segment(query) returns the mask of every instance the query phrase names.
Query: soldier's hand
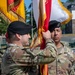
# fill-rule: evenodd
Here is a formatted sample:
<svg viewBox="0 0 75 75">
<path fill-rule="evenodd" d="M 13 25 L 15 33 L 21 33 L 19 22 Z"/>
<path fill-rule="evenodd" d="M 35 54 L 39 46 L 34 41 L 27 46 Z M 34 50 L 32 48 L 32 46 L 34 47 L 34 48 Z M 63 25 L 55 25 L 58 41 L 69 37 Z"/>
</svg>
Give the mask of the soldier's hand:
<svg viewBox="0 0 75 75">
<path fill-rule="evenodd" d="M 46 40 L 51 39 L 51 34 L 49 30 L 45 31 L 47 32 L 42 32 L 44 40 L 45 39 Z"/>
</svg>

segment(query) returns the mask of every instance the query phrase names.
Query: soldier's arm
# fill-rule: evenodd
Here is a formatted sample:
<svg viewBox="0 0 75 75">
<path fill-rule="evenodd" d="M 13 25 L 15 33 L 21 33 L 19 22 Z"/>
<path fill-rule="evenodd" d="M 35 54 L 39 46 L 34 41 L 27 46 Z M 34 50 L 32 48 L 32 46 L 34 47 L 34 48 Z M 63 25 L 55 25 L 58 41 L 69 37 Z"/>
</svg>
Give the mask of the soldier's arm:
<svg viewBox="0 0 75 75">
<path fill-rule="evenodd" d="M 71 63 L 69 67 L 69 73 L 70 75 L 74 75 L 75 73 L 75 53 L 69 46 L 67 47 L 68 46 L 66 46 L 65 50 L 66 48 L 67 58 L 70 62 Z"/>
<path fill-rule="evenodd" d="M 49 31 L 45 32 L 43 32 L 43 36 L 46 41 L 46 48 L 42 50 L 38 49 L 40 50 L 33 50 L 33 52 L 29 52 L 27 49 L 26 52 L 30 53 L 34 58 L 33 60 L 32 58 L 33 62 L 34 63 L 38 64 L 43 63 L 41 64 L 49 63 L 55 60 L 56 58 L 56 48 L 54 43 L 51 39 L 51 35 Z"/>
<path fill-rule="evenodd" d="M 40 50 L 33 50 L 34 56 L 35 56 L 34 63 L 36 61 L 37 64 L 41 63 L 46 64 L 44 63 L 49 63 L 55 60 L 56 58 L 56 48 L 52 40 L 47 40 L 46 43 L 46 48 L 43 50 L 38 49 Z"/>
<path fill-rule="evenodd" d="M 16 61 L 23 64 L 30 64 L 34 65 L 39 64 L 45 64 L 50 63 L 56 59 L 56 48 L 54 44 L 51 40 L 47 40 L 46 43 L 46 48 L 43 50 L 38 49 L 40 50 L 38 50 L 36 49 L 32 51 L 29 50 L 31 49 L 26 49 L 25 51 L 27 52 L 25 53 L 22 55 L 21 54 L 21 58 Z"/>
<path fill-rule="evenodd" d="M 47 32 L 43 32 L 43 36 L 46 41 L 46 45 L 45 49 L 41 50 L 40 49 L 38 50 L 36 49 L 32 51 L 29 49 L 25 49 L 25 54 L 24 51 L 23 53 L 21 49 L 20 53 L 18 49 L 17 52 L 16 54 L 15 54 L 17 58 L 18 56 L 18 60 L 15 61 L 26 64 L 41 64 L 42 63 L 43 64 L 53 62 L 51 61 L 55 60 L 56 56 L 56 48 L 52 40 L 51 39 L 50 33 L 48 30 Z M 19 56 L 18 55 L 20 55 L 20 59 Z"/>
</svg>

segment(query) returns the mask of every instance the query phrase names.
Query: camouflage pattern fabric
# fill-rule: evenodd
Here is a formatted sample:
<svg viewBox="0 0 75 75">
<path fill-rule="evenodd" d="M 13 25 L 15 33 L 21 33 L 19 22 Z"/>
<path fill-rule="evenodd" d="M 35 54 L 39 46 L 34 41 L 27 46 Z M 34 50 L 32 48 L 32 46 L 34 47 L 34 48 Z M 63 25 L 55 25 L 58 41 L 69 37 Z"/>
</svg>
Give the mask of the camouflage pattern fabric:
<svg viewBox="0 0 75 75">
<path fill-rule="evenodd" d="M 1 70 L 2 68 L 2 75 L 38 75 L 38 69 L 37 65 L 42 64 L 50 63 L 55 60 L 56 56 L 56 48 L 54 44 L 51 40 L 47 40 L 46 43 L 46 48 L 43 50 L 37 49 L 36 47 L 36 49 L 32 51 L 28 48 L 26 48 L 20 47 L 14 44 L 9 44 L 9 45 L 5 53 L 4 54 L 3 58 L 2 59 Z"/>
<path fill-rule="evenodd" d="M 1 66 L 2 58 L 6 48 L 6 45 L 5 44 L 1 46 L 0 49 L 0 75 L 1 73 Z"/>
<path fill-rule="evenodd" d="M 68 46 L 65 42 L 61 42 L 63 46 L 62 47 L 57 49 L 57 56 L 56 60 L 48 65 L 48 66 L 49 72 L 48 70 L 48 75 L 75 75 L 75 56 L 73 52 Z"/>
</svg>

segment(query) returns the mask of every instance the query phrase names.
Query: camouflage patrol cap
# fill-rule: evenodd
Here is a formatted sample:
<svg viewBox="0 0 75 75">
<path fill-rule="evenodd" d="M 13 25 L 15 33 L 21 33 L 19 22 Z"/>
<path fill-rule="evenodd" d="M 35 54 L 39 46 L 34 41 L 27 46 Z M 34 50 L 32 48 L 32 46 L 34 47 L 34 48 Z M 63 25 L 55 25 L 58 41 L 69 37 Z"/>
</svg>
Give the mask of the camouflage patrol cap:
<svg viewBox="0 0 75 75">
<path fill-rule="evenodd" d="M 31 31 L 32 27 L 32 26 L 27 24 L 20 21 L 14 21 L 10 23 L 7 29 L 7 32 L 11 32 L 15 34 L 16 33 L 20 34 L 21 35 L 27 34 Z"/>
<path fill-rule="evenodd" d="M 55 20 L 53 20 L 49 22 L 48 30 L 51 32 L 56 28 L 57 28 L 61 27 L 61 23 Z"/>
</svg>

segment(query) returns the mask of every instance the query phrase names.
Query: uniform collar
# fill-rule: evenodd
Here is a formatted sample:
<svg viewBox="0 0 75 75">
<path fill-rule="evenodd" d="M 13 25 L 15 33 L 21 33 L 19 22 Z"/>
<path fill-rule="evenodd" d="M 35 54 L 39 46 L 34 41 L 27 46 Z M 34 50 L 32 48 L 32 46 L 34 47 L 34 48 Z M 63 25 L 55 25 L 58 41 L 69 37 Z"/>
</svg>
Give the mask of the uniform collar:
<svg viewBox="0 0 75 75">
<path fill-rule="evenodd" d="M 11 43 L 6 46 L 11 47 L 20 47 L 18 48 L 23 49 L 24 47 L 23 46 L 19 46 L 16 44 L 11 44 Z"/>
</svg>

